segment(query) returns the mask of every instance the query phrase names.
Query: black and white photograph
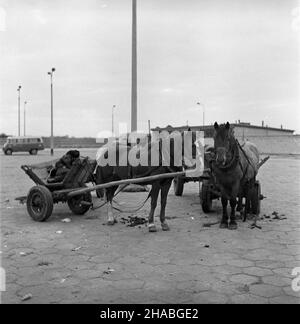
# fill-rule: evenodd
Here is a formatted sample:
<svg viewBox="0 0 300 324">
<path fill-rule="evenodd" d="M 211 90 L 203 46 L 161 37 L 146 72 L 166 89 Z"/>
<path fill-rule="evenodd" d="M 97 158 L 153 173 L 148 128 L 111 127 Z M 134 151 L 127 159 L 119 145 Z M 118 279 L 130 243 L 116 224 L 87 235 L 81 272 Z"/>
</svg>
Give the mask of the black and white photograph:
<svg viewBox="0 0 300 324">
<path fill-rule="evenodd" d="M 293 0 L 0 0 L 0 304 L 94 304 L 97 319 L 120 319 L 130 321 L 141 319 L 201 319 L 201 304 L 300 304 L 300 1 Z"/>
</svg>

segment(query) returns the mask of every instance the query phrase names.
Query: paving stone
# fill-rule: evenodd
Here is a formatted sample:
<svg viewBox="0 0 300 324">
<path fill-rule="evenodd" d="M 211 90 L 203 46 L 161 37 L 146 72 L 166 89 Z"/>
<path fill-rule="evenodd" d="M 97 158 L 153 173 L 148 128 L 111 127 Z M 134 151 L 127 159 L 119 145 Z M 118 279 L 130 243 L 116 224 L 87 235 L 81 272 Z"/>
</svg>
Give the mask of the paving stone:
<svg viewBox="0 0 300 324">
<path fill-rule="evenodd" d="M 283 287 L 290 286 L 291 284 L 291 280 L 290 278 L 286 278 L 278 275 L 273 275 L 271 276 L 264 276 L 262 279 L 263 283 L 269 284 L 274 286 Z"/>
<path fill-rule="evenodd" d="M 234 266 L 243 268 L 250 267 L 255 265 L 254 262 L 247 260 L 241 259 L 237 259 L 235 260 L 229 260 L 228 259 L 227 264 Z"/>
<path fill-rule="evenodd" d="M 270 298 L 269 301 L 272 304 L 300 304 L 300 298 L 289 296 L 277 296 L 279 297 Z"/>
<path fill-rule="evenodd" d="M 241 294 L 239 295 L 235 295 L 231 297 L 232 302 L 236 304 L 267 304 L 269 299 L 261 297 L 249 294 Z"/>
<path fill-rule="evenodd" d="M 259 296 L 268 298 L 273 297 L 279 296 L 282 294 L 282 290 L 278 287 L 272 286 L 273 285 L 261 284 L 258 284 L 250 286 L 250 292 L 251 294 Z"/>
<path fill-rule="evenodd" d="M 293 290 L 291 286 L 283 288 L 284 291 L 287 295 L 296 297 L 300 298 L 300 291 L 297 292 Z"/>
<path fill-rule="evenodd" d="M 257 277 L 243 274 L 236 274 L 238 275 L 233 275 L 230 277 L 230 281 L 237 283 L 250 285 L 259 282 L 259 279 Z"/>
<path fill-rule="evenodd" d="M 204 291 L 206 292 L 201 292 L 193 295 L 193 302 L 198 304 L 226 304 L 228 301 L 228 297 L 220 293 L 213 292 L 209 291 Z"/>
<path fill-rule="evenodd" d="M 271 275 L 274 273 L 270 270 L 265 268 L 255 267 L 246 267 L 248 268 L 244 268 L 243 271 L 246 275 L 247 274 L 260 277 L 261 276 Z"/>
</svg>

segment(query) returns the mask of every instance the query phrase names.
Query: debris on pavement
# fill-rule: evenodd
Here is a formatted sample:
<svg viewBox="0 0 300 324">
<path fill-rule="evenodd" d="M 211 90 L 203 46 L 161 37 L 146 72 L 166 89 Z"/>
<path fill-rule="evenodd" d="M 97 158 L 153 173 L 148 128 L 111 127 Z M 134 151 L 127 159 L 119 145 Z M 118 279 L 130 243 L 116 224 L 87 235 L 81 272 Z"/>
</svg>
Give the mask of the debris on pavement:
<svg viewBox="0 0 300 324">
<path fill-rule="evenodd" d="M 25 301 L 31 299 L 33 297 L 31 293 L 27 293 L 29 294 L 25 294 L 21 299 L 23 301 Z"/>
<path fill-rule="evenodd" d="M 74 248 L 70 251 L 77 251 L 81 249 L 83 247 L 80 246 L 75 248 Z"/>
<path fill-rule="evenodd" d="M 205 223 L 201 226 L 205 227 L 211 227 L 211 226 L 219 224 L 219 221 L 215 222 L 207 223 Z"/>
<path fill-rule="evenodd" d="M 42 261 L 38 263 L 38 266 L 48 266 L 52 264 L 51 262 L 46 261 Z"/>
<path fill-rule="evenodd" d="M 269 219 L 269 222 L 272 222 L 274 220 L 284 220 L 288 218 L 284 215 L 286 214 L 282 214 L 278 215 L 280 214 L 276 211 L 273 211 L 271 215 L 264 214 L 262 217 L 262 218 L 267 219 Z M 274 217 L 271 217 L 272 216 Z"/>
<path fill-rule="evenodd" d="M 250 228 L 252 229 L 256 228 L 261 229 L 263 228 L 255 223 L 254 223 L 250 225 Z"/>
<path fill-rule="evenodd" d="M 32 252 L 20 252 L 20 254 L 19 252 L 20 256 L 26 256 L 34 253 Z"/>
<path fill-rule="evenodd" d="M 71 219 L 69 218 L 65 218 L 60 221 L 66 223 L 72 222 L 71 221 Z"/>
<path fill-rule="evenodd" d="M 140 225 L 142 225 L 148 223 L 148 220 L 146 218 L 135 216 L 130 216 L 127 218 L 122 217 L 120 221 L 120 223 L 125 224 L 127 224 L 128 227 L 134 227 Z"/>
<path fill-rule="evenodd" d="M 108 269 L 103 271 L 103 274 L 109 274 L 115 271 L 115 270 L 108 267 Z"/>
</svg>

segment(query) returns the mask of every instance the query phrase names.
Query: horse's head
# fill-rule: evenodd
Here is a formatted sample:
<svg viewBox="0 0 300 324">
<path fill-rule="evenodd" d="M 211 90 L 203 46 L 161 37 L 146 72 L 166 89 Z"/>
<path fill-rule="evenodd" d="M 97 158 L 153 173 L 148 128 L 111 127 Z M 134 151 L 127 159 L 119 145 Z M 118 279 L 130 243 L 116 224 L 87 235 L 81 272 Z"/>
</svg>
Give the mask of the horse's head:
<svg viewBox="0 0 300 324">
<path fill-rule="evenodd" d="M 216 163 L 219 165 L 224 166 L 232 160 L 234 152 L 233 153 L 233 148 L 235 141 L 234 135 L 233 134 L 233 130 L 230 126 L 229 121 L 225 124 L 218 125 L 217 121 L 216 123 L 215 121 L 214 127 L 215 131 L 214 138 L 214 145 L 216 157 Z"/>
</svg>

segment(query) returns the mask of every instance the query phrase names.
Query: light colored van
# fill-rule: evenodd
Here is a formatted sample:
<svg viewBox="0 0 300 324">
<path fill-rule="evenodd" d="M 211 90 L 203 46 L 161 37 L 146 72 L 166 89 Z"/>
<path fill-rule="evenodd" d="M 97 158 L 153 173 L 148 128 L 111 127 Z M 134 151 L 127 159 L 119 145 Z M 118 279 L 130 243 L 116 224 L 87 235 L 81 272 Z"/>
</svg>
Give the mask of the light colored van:
<svg viewBox="0 0 300 324">
<path fill-rule="evenodd" d="M 8 137 L 7 140 L 3 146 L 2 150 L 6 155 L 10 155 L 14 152 L 28 152 L 32 155 L 36 155 L 39 150 L 44 150 L 44 146 L 42 138 L 38 137 L 21 136 L 17 137 Z"/>
</svg>

